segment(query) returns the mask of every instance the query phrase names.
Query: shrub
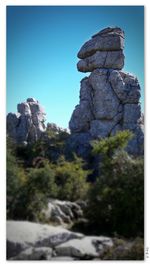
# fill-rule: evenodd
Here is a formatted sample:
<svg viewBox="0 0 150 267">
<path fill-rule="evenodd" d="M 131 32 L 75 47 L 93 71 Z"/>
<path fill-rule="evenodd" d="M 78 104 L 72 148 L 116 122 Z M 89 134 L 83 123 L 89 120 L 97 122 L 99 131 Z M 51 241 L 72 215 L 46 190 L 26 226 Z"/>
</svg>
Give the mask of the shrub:
<svg viewBox="0 0 150 267">
<path fill-rule="evenodd" d="M 37 169 L 38 168 L 33 168 L 29 170 L 28 179 L 24 193 L 25 193 L 26 209 L 25 217 L 26 217 L 31 220 L 37 221 L 41 217 L 41 213 L 42 209 L 46 207 L 48 200 L 48 198 L 55 197 L 57 196 L 57 186 L 55 182 L 55 173 L 48 164 L 47 162 L 44 167 Z"/>
<path fill-rule="evenodd" d="M 42 209 L 46 207 L 48 200 L 49 197 L 56 197 L 57 195 L 57 186 L 55 182 L 55 173 L 48 164 L 47 162 L 44 167 L 38 169 L 36 168 L 30 168 L 28 171 L 27 179 L 26 181 L 20 189 L 21 191 L 19 195 L 18 200 L 15 206 L 14 214 L 14 218 L 35 221 L 41 220 L 42 212 L 41 214 Z"/>
<path fill-rule="evenodd" d="M 59 194 L 58 194 L 60 199 L 64 199 L 68 200 L 73 201 L 80 199 L 82 199 L 86 196 L 88 188 L 87 177 L 87 176 L 89 172 L 83 168 L 83 164 L 84 164 L 82 160 L 76 157 L 75 158 L 72 162 L 65 161 L 63 157 L 60 159 L 58 164 L 55 166 L 56 178 L 57 183 L 59 187 Z"/>
<path fill-rule="evenodd" d="M 89 203 L 87 212 L 87 216 L 90 222 L 97 231 L 112 235 L 115 233 L 126 236 L 130 236 L 143 235 L 144 219 L 144 164 L 142 158 L 132 159 L 122 148 L 130 135 L 126 132 L 124 133 L 120 133 L 114 137 L 111 137 L 103 140 L 96 144 L 99 149 L 94 149 L 94 153 L 102 153 L 102 161 L 100 165 L 100 169 L 101 175 L 98 177 L 96 182 L 91 189 L 89 195 Z M 118 147 L 117 144 L 117 139 L 118 141 Z"/>
<path fill-rule="evenodd" d="M 141 238 L 137 237 L 136 239 L 131 241 L 127 241 L 122 239 L 114 239 L 114 246 L 106 251 L 102 257 L 101 259 L 106 260 L 144 260 L 144 240 Z"/>
<path fill-rule="evenodd" d="M 53 169 L 46 163 L 47 164 L 43 167 L 38 169 L 39 168 L 31 168 L 29 171 L 28 177 L 28 181 L 26 185 L 28 187 L 28 191 L 31 192 L 37 191 L 42 193 L 47 197 L 56 197 L 57 195 L 57 186 L 55 182 L 55 173 Z"/>
<path fill-rule="evenodd" d="M 6 172 L 7 180 L 7 218 L 9 219 L 13 219 L 14 217 L 15 210 L 21 190 L 22 187 L 26 180 L 26 176 L 23 168 L 21 164 L 22 163 L 18 163 L 18 159 L 16 158 L 15 151 L 16 148 L 14 143 L 9 139 L 8 138 L 7 147 L 7 174 Z"/>
</svg>

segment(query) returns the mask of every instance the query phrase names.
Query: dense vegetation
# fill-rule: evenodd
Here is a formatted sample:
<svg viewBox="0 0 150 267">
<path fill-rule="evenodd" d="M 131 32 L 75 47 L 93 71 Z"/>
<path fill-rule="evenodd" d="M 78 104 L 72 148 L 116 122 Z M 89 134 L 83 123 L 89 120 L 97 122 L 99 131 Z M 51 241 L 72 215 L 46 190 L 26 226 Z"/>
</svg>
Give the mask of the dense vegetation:
<svg viewBox="0 0 150 267">
<path fill-rule="evenodd" d="M 90 162 L 85 161 L 74 154 L 66 154 L 66 144 L 69 134 L 65 131 L 53 124 L 48 127 L 46 137 L 34 144 L 23 146 L 16 145 L 13 141 L 8 138 L 7 147 L 7 219 L 21 219 L 35 221 L 44 221 L 42 210 L 47 204 L 49 198 L 58 198 L 58 199 L 74 201 L 81 199 L 87 201 L 87 207 L 84 215 L 88 220 L 88 228 L 89 234 L 101 234 L 131 238 L 139 237 L 143 238 L 144 232 L 144 168 L 143 157 L 135 157 L 131 156 L 125 151 L 125 147 L 132 135 L 129 131 L 120 132 L 115 136 L 92 142 L 91 145 L 91 153 L 88 159 L 95 158 L 98 162 L 95 166 L 99 170 L 95 172 L 94 166 L 92 170 Z M 139 254 L 143 255 L 143 242 L 141 238 L 139 243 L 135 243 L 135 259 Z M 97 172 L 97 174 L 94 180 L 90 181 L 89 177 Z M 110 251 L 106 258 L 113 257 L 114 252 Z M 133 257 L 125 254 L 125 259 Z M 140 252 L 137 252 L 139 248 Z"/>
<path fill-rule="evenodd" d="M 100 175 L 98 176 L 94 185 L 90 190 L 89 195 L 89 203 L 87 213 L 88 218 L 96 231 L 112 234 L 118 233 L 117 234 L 130 237 L 130 236 L 143 235 L 144 227 L 144 175 L 143 177 L 144 169 L 143 158 L 132 158 L 124 149 L 128 141 L 132 136 L 129 131 L 119 133 L 115 136 L 106 138 L 99 142 L 97 141 L 93 142 L 93 154 L 102 154 L 102 160 L 99 167 L 100 169 Z"/>
</svg>

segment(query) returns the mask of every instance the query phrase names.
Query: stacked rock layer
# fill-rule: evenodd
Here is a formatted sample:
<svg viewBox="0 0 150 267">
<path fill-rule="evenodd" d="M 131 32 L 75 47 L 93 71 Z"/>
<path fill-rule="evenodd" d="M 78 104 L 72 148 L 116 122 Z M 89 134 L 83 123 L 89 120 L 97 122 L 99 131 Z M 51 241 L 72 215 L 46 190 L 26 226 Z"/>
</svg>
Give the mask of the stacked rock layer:
<svg viewBox="0 0 150 267">
<path fill-rule="evenodd" d="M 123 52 L 124 44 L 124 33 L 121 29 L 116 27 L 117 28 L 106 28 L 95 35 L 81 47 L 78 56 L 81 59 L 77 65 L 78 70 L 82 72 L 92 72 L 89 76 L 81 80 L 80 97 L 80 103 L 75 107 L 69 125 L 72 135 L 73 146 L 79 147 L 77 148 L 80 155 L 83 151 L 91 139 L 102 138 L 113 135 L 118 131 L 129 129 L 134 133 L 134 138 L 128 143 L 128 152 L 137 155 L 143 154 L 143 144 L 144 140 L 143 127 L 141 116 L 141 106 L 139 100 L 141 95 L 140 92 L 140 86 L 136 77 L 129 73 L 123 72 L 122 69 L 124 65 L 124 56 Z"/>
<path fill-rule="evenodd" d="M 37 141 L 41 136 L 46 129 L 46 128 L 44 124 L 45 118 L 45 114 L 43 109 L 40 105 L 38 101 L 37 101 L 33 98 L 28 98 L 26 102 L 21 103 L 17 105 L 17 109 L 18 113 L 8 113 L 7 118 L 7 131 L 8 135 L 12 138 L 18 143 L 31 143 Z"/>
</svg>

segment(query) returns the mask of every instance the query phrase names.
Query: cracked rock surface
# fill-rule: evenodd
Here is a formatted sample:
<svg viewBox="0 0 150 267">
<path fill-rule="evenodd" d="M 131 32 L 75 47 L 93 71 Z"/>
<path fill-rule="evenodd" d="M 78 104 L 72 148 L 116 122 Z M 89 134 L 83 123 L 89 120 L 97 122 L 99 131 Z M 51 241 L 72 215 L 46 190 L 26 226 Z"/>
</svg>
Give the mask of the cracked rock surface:
<svg viewBox="0 0 150 267">
<path fill-rule="evenodd" d="M 107 137 L 116 134 L 117 131 L 128 129 L 134 133 L 134 137 L 129 143 L 127 148 L 128 152 L 134 155 L 142 155 L 143 153 L 144 134 L 143 129 L 144 129 L 141 111 L 140 98 L 140 86 L 137 77 L 130 73 L 122 71 L 124 64 L 124 55 L 123 51 L 124 47 L 124 31 L 118 27 L 114 28 L 109 27 L 92 36 L 92 38 L 83 45 L 78 53 L 80 60 L 77 65 L 78 70 L 82 72 L 91 72 L 90 76 L 83 79 L 82 78 L 80 92 L 80 101 L 73 112 L 69 123 L 69 127 L 71 131 L 71 138 L 70 144 L 73 140 L 73 144 L 76 152 L 81 155 L 86 154 L 89 141 L 93 139 Z"/>
<path fill-rule="evenodd" d="M 46 128 L 44 123 L 45 121 L 45 113 L 38 101 L 33 98 L 28 98 L 26 101 L 21 103 L 17 105 L 17 112 L 19 113 L 8 113 L 7 118 L 7 131 L 8 135 L 12 138 L 18 143 L 27 144 L 28 142 L 31 143 L 37 141 L 42 135 L 45 132 Z"/>
<path fill-rule="evenodd" d="M 51 261 L 68 260 L 93 259 L 96 258 L 100 259 L 100 255 L 104 252 L 106 248 L 109 248 L 113 246 L 113 241 L 111 238 L 103 236 L 86 236 L 82 234 L 70 231 L 59 226 L 55 226 L 43 224 L 35 223 L 27 221 L 7 221 L 7 259 L 10 260 L 53 260 Z"/>
</svg>

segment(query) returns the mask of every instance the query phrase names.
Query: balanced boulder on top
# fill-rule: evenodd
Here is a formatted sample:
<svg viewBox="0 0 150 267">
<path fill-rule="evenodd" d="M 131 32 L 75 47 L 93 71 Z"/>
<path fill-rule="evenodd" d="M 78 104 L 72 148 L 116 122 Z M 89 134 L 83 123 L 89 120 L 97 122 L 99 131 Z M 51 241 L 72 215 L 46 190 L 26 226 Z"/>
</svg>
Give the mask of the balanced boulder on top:
<svg viewBox="0 0 150 267">
<path fill-rule="evenodd" d="M 123 68 L 124 64 L 124 56 L 123 52 L 124 44 L 124 32 L 119 28 L 106 28 L 95 35 L 88 41 L 82 46 L 78 54 L 78 57 L 81 58 L 77 65 L 78 70 L 82 72 L 90 72 L 98 68 L 110 68 L 117 69 L 119 70 Z"/>
<path fill-rule="evenodd" d="M 69 126 L 72 134 L 70 143 L 72 142 L 71 146 L 76 147 L 77 153 L 82 154 L 82 150 L 86 151 L 85 146 L 88 146 L 89 141 L 95 138 L 101 138 L 113 135 L 118 131 L 129 129 L 135 134 L 128 146 L 128 152 L 136 155 L 143 154 L 143 145 L 144 139 L 143 126 L 141 118 L 141 106 L 139 101 L 141 96 L 140 91 L 140 86 L 137 77 L 129 73 L 122 71 L 124 64 L 124 56 L 123 52 L 124 44 L 124 33 L 120 28 L 116 27 L 117 28 L 106 28 L 95 35 L 82 46 L 77 56 L 82 59 L 77 64 L 78 70 L 82 72 L 91 72 L 90 76 L 85 78 L 81 81 L 80 96 L 80 103 L 76 106 L 70 119 Z M 84 140 L 83 144 L 81 140 Z"/>
</svg>

